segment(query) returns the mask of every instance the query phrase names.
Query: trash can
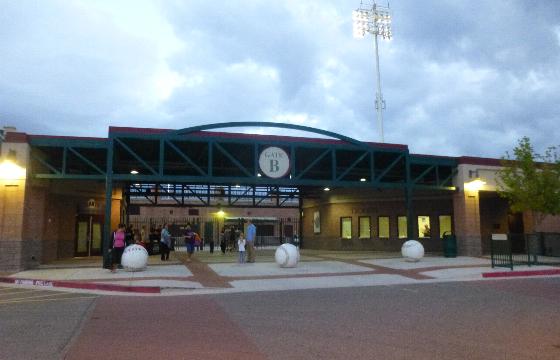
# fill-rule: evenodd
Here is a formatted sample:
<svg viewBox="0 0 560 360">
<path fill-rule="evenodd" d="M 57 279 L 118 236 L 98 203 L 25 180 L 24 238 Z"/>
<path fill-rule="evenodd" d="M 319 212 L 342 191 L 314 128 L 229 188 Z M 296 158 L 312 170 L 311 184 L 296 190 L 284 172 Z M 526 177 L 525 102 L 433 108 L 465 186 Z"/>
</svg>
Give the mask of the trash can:
<svg viewBox="0 0 560 360">
<path fill-rule="evenodd" d="M 443 234 L 443 249 L 444 257 L 456 257 L 457 255 L 457 246 L 456 239 L 455 235 L 447 232 Z"/>
</svg>

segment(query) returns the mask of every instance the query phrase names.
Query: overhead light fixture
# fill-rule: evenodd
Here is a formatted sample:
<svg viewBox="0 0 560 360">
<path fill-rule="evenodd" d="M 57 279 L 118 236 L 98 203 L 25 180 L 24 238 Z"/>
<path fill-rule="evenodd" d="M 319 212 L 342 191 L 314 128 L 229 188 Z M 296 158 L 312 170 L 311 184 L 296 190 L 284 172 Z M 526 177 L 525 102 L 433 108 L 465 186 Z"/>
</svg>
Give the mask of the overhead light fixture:
<svg viewBox="0 0 560 360">
<path fill-rule="evenodd" d="M 259 173 L 257 173 L 257 177 L 261 177 L 262 175 Z"/>
<path fill-rule="evenodd" d="M 139 173 L 137 170 L 134 169 L 130 171 L 130 175 L 131 174 L 135 175 Z"/>
<path fill-rule="evenodd" d="M 330 191 L 330 188 L 329 187 L 325 187 L 324 190 L 325 191 Z"/>
<path fill-rule="evenodd" d="M 240 185 L 238 184 L 235 185 L 236 188 L 240 188 Z"/>
<path fill-rule="evenodd" d="M 360 182 L 365 182 L 366 180 L 366 178 L 362 178 L 361 177 Z"/>
</svg>

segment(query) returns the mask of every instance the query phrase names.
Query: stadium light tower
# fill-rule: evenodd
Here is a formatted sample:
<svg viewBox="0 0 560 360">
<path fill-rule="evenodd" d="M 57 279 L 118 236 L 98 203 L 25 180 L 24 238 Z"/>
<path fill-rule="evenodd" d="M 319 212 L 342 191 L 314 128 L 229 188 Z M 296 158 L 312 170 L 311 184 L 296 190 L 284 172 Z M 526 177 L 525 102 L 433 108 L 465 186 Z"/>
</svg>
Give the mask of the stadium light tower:
<svg viewBox="0 0 560 360">
<path fill-rule="evenodd" d="M 378 124 L 381 142 L 384 142 L 383 121 L 383 116 L 382 112 L 385 107 L 385 102 L 382 95 L 379 64 L 378 43 L 378 35 L 387 40 L 392 40 L 392 31 L 391 24 L 392 18 L 389 6 L 385 7 L 377 5 L 376 2 L 365 4 L 362 1 L 359 8 L 353 11 L 353 35 L 357 38 L 363 38 L 367 32 L 374 36 L 377 77 L 377 89 L 375 105 L 376 107 Z"/>
</svg>

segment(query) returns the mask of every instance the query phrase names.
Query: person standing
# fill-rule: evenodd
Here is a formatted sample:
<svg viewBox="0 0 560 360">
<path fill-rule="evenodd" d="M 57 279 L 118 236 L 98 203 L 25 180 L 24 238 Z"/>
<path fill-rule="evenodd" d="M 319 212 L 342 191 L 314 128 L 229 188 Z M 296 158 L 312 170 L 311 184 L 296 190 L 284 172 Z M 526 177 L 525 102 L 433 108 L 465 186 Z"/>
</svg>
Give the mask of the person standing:
<svg viewBox="0 0 560 360">
<path fill-rule="evenodd" d="M 219 235 L 219 239 L 220 247 L 222 254 L 225 254 L 226 250 L 225 234 L 225 230 L 226 229 L 222 228 Z"/>
<path fill-rule="evenodd" d="M 239 263 L 241 264 L 245 262 L 245 250 L 246 240 L 243 235 L 245 234 L 241 233 L 240 232 L 239 236 L 237 244 L 238 244 L 239 259 Z"/>
<path fill-rule="evenodd" d="M 168 224 L 166 223 L 163 228 L 161 232 L 160 243 L 160 247 L 161 261 L 165 261 L 169 260 L 169 257 L 171 245 L 171 235 L 168 228 Z"/>
<path fill-rule="evenodd" d="M 253 224 L 251 219 L 248 219 L 247 233 L 246 240 L 247 262 L 250 263 L 254 263 L 255 261 L 256 255 L 255 251 L 256 231 L 256 226 Z"/>
<path fill-rule="evenodd" d="M 119 224 L 117 230 L 113 233 L 112 254 L 112 263 L 111 272 L 116 272 L 116 267 L 122 268 L 121 261 L 124 250 L 126 246 L 126 238 L 125 227 L 123 224 Z"/>
<path fill-rule="evenodd" d="M 190 224 L 188 224 L 186 228 L 185 234 L 184 239 L 185 237 L 185 243 L 187 251 L 187 262 L 190 262 L 191 260 L 192 255 L 194 251 L 195 241 L 195 234 L 191 228 Z"/>
<path fill-rule="evenodd" d="M 214 239 L 214 236 L 212 233 L 212 235 L 209 242 L 210 252 L 212 255 L 214 252 L 215 243 Z"/>
</svg>

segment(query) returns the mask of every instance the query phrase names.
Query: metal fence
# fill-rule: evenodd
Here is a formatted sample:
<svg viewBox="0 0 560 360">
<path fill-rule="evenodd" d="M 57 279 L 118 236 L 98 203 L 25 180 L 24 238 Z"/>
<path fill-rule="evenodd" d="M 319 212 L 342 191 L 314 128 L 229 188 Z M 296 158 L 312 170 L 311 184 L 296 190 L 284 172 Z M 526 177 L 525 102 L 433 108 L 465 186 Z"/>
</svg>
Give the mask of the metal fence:
<svg viewBox="0 0 560 360">
<path fill-rule="evenodd" d="M 159 233 L 163 224 L 168 223 L 172 238 L 174 251 L 186 251 L 183 237 L 184 227 L 188 224 L 203 238 L 204 249 L 208 249 L 212 240 L 216 248 L 220 249 L 220 239 L 225 238 L 225 247 L 229 250 L 235 250 L 239 233 L 244 230 L 245 224 L 242 218 L 228 218 L 218 220 L 212 217 L 207 218 L 203 217 L 171 217 L 167 218 L 162 217 L 130 216 L 129 225 L 134 229 L 143 229 L 151 235 L 150 243 L 154 254 L 158 252 Z M 262 248 L 279 245 L 283 243 L 291 243 L 299 247 L 300 241 L 300 224 L 298 218 L 268 218 L 256 217 L 251 219 L 257 228 L 257 234 L 255 244 L 256 248 Z M 224 235 L 220 235 L 222 230 L 226 230 Z"/>
<path fill-rule="evenodd" d="M 529 266 L 536 265 L 545 265 L 560 266 L 560 233 L 541 233 L 523 234 L 492 234 L 490 242 L 491 244 L 491 259 L 492 267 L 505 267 L 513 270 L 514 265 L 525 265 Z"/>
</svg>

